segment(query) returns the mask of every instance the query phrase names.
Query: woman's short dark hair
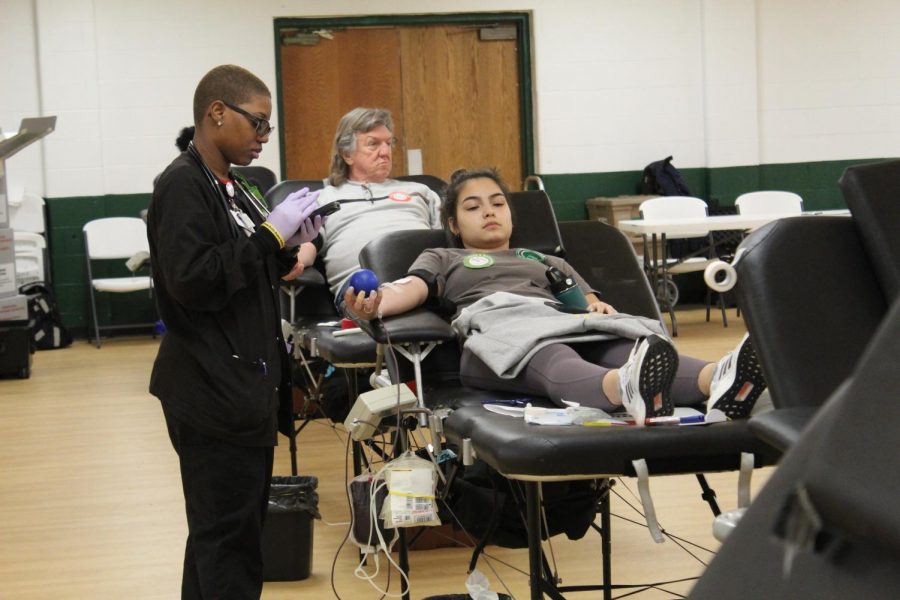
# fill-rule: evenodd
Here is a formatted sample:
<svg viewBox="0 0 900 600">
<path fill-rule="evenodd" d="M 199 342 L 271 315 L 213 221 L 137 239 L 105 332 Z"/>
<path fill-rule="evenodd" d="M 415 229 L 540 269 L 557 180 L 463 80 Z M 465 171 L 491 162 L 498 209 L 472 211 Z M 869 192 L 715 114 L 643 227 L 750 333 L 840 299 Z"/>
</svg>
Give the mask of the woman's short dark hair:
<svg viewBox="0 0 900 600">
<path fill-rule="evenodd" d="M 252 100 L 254 96 L 262 96 L 271 97 L 271 93 L 265 83 L 252 73 L 244 68 L 234 65 L 221 65 L 212 69 L 200 80 L 195 91 L 193 101 L 193 113 L 195 125 L 199 125 L 211 103 L 217 100 L 235 105 L 239 105 Z"/>
<path fill-rule="evenodd" d="M 451 174 L 449 182 L 445 191 L 441 209 L 441 221 L 445 231 L 450 232 L 449 219 L 455 217 L 461 190 L 465 183 L 473 179 L 486 178 L 491 180 L 497 184 L 509 204 L 510 191 L 495 168 L 486 168 L 484 169 L 460 169 Z M 510 210 L 512 215 L 512 208 L 510 204 Z"/>
</svg>

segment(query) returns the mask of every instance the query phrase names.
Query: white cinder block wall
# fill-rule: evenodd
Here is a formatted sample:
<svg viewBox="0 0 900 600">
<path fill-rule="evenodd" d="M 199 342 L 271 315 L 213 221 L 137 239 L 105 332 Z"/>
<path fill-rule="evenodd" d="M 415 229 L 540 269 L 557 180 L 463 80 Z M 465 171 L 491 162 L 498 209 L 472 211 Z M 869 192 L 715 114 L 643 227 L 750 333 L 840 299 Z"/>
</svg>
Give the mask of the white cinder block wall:
<svg viewBox="0 0 900 600">
<path fill-rule="evenodd" d="M 174 138 L 181 127 L 191 123 L 191 97 L 197 81 L 210 67 L 231 61 L 253 70 L 274 88 L 276 84 L 273 17 L 521 10 L 532 10 L 537 164 L 539 173 L 582 173 L 636 170 L 666 154 L 676 154 L 678 167 L 712 167 L 894 156 L 900 155 L 900 35 L 900 3 L 895 0 L 583 0 L 447 0 L 243 1 L 227 0 L 0 0 L 0 55 L 5 63 L 0 75 L 0 127 L 16 130 L 20 117 L 38 114 L 58 114 L 58 130 L 42 143 L 43 148 L 29 149 L 10 163 L 10 177 L 24 180 L 28 187 L 52 197 L 149 192 L 153 177 L 175 156 Z M 278 140 L 272 139 L 259 162 L 280 173 Z"/>
<path fill-rule="evenodd" d="M 826 2 L 811 0 L 761 0 L 758 4 L 759 31 L 758 46 L 759 82 L 760 162 L 770 163 L 827 160 L 839 158 L 900 156 L 900 3 L 895 0 L 830 0 Z"/>
</svg>

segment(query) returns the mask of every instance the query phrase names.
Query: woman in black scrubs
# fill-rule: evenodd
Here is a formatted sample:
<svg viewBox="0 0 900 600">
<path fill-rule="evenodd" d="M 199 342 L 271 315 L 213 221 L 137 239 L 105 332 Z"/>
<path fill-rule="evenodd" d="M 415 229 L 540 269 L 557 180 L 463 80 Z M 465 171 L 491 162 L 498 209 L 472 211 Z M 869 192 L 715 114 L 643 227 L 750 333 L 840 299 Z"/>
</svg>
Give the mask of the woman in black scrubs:
<svg viewBox="0 0 900 600">
<path fill-rule="evenodd" d="M 289 370 L 281 333 L 278 294 L 279 278 L 290 278 L 303 269 L 297 257 L 299 246 L 316 238 L 322 220 L 307 218 L 316 207 L 315 194 L 297 191 L 270 212 L 257 192 L 229 170 L 232 165 L 247 165 L 258 157 L 271 132 L 271 95 L 266 85 L 249 71 L 231 64 L 214 68 L 201 79 L 194 94 L 193 110 L 196 133 L 189 147 L 159 176 L 148 212 L 148 228 L 155 293 L 160 315 L 167 328 L 152 371 L 150 390 L 161 402 L 171 440 L 179 458 L 189 532 L 185 550 L 182 599 L 259 599 L 262 586 L 261 530 L 266 510 L 281 404 L 284 427 L 291 427 Z"/>
</svg>

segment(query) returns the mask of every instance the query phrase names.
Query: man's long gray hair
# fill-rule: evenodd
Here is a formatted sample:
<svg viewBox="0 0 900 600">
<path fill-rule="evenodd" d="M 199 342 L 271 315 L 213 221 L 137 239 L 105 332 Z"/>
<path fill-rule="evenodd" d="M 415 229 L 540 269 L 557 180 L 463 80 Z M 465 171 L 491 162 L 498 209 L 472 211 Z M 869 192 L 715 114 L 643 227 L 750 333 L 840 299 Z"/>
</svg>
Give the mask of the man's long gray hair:
<svg viewBox="0 0 900 600">
<path fill-rule="evenodd" d="M 348 180 L 350 168 L 344 159 L 345 155 L 355 152 L 358 134 L 368 132 L 382 125 L 393 133 L 394 127 L 392 116 L 389 110 L 380 108 L 368 108 L 358 107 L 345 114 L 339 122 L 332 148 L 332 157 L 328 184 L 335 186 L 340 186 Z"/>
</svg>

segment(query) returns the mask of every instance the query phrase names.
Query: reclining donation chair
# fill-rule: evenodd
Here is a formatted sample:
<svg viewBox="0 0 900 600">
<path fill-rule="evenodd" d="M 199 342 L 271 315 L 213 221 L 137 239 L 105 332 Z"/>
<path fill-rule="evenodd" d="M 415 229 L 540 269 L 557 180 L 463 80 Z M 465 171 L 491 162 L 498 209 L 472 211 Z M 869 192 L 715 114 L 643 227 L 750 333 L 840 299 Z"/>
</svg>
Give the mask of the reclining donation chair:
<svg viewBox="0 0 900 600">
<path fill-rule="evenodd" d="M 704 497 L 715 515 L 720 511 L 702 473 L 742 469 L 741 490 L 742 503 L 749 499 L 748 476 L 752 466 L 772 464 L 778 453 L 751 433 L 746 421 L 733 421 L 697 427 L 641 428 L 626 427 L 601 428 L 526 425 L 522 420 L 485 411 L 480 399 L 497 398 L 498 392 L 483 392 L 466 388 L 450 377 L 430 377 L 422 361 L 415 369 L 425 371 L 417 386 L 423 406 L 453 410 L 442 423 L 431 423 L 442 428 L 447 441 L 456 447 L 465 462 L 474 455 L 508 479 L 516 481 L 525 489 L 531 598 L 541 598 L 545 593 L 555 598 L 575 589 L 556 585 L 542 550 L 541 489 L 543 481 L 605 480 L 621 476 L 638 477 L 650 528 L 660 539 L 648 490 L 648 474 L 698 474 Z M 568 258 L 584 277 L 611 302 L 622 308 L 659 319 L 658 307 L 630 243 L 620 231 L 598 222 L 560 224 Z M 381 281 L 392 280 L 403 275 L 419 251 L 442 242 L 434 232 L 398 232 L 366 247 L 361 254 L 361 264 L 376 271 Z M 379 343 L 425 344 L 432 340 L 447 341 L 453 339 L 447 323 L 422 309 L 405 314 L 370 323 L 367 329 Z M 595 586 L 578 586 L 577 590 L 602 589 L 605 599 L 612 598 L 611 561 L 611 519 L 608 494 L 600 504 L 603 583 Z M 516 228 L 511 243 L 512 247 L 534 247 Z M 534 219 L 523 217 L 514 193 L 511 200 L 517 225 Z M 455 343 L 443 343 L 442 348 L 454 349 Z M 548 210 L 550 202 L 542 192 L 528 192 L 542 194 Z M 563 248 L 561 239 L 552 244 Z M 543 233 L 556 228 L 543 227 Z"/>
<path fill-rule="evenodd" d="M 324 278 L 318 269 L 307 269 L 298 277 L 289 281 L 282 281 L 280 289 L 286 294 L 288 301 L 287 311 L 283 310 L 283 317 L 293 324 L 297 314 L 297 300 L 300 293 L 306 288 L 323 288 L 327 291 Z M 285 180 L 270 187 L 265 193 L 265 199 L 269 209 L 272 210 L 290 194 L 305 187 L 313 191 L 322 189 L 324 185 L 323 180 Z"/>
<path fill-rule="evenodd" d="M 796 441 L 818 407 L 847 379 L 893 300 L 900 294 L 900 202 L 896 201 L 900 183 L 900 161 L 893 160 L 848 168 L 839 182 L 853 218 L 812 216 L 778 220 L 751 234 L 742 244 L 741 256 L 735 266 L 738 276 L 738 292 L 776 411 L 751 419 L 751 426 L 768 441 L 783 450 Z"/>
<path fill-rule="evenodd" d="M 359 393 L 358 375 L 360 371 L 374 367 L 377 361 L 375 341 L 365 335 L 352 335 L 344 336 L 339 333 L 341 316 L 335 310 L 332 295 L 324 274 L 324 266 L 318 259 L 314 268 L 308 268 L 295 280 L 282 283 L 282 289 L 289 298 L 289 306 L 285 316 L 293 328 L 294 356 L 300 364 L 308 399 L 321 401 L 321 377 L 312 366 L 312 361 L 329 364 L 342 370 L 346 378 L 349 402 L 347 407 L 335 407 L 328 411 L 330 416 L 348 410 Z M 286 180 L 271 188 L 265 197 L 271 209 L 283 200 L 291 193 L 307 186 L 312 191 L 324 188 L 324 180 Z M 414 181 L 428 186 L 440 195 L 447 184 L 438 177 L 427 175 L 396 177 L 402 181 Z M 296 436 L 308 421 L 304 421 L 294 433 L 290 441 L 290 450 L 292 473 L 297 474 Z M 354 469 L 360 470 L 358 462 Z M 358 460 L 358 452 L 353 454 Z"/>
<path fill-rule="evenodd" d="M 783 460 L 691 593 L 693 599 L 893 598 L 900 587 L 900 519 L 896 501 L 900 491 L 895 473 L 900 466 L 895 446 L 900 414 L 896 400 L 900 390 L 896 356 L 900 355 L 900 202 L 900 161 L 895 160 L 848 168 L 839 182 L 853 218 L 804 217 L 779 221 L 755 232 L 744 242 L 745 250 L 737 265 L 739 294 L 777 410 L 751 419 L 751 426 L 780 448 L 789 448 Z"/>
<path fill-rule="evenodd" d="M 804 216 L 775 221 L 751 233 L 741 246 L 741 255 L 735 266 L 738 277 L 737 290 L 747 327 L 751 334 L 776 411 L 754 417 L 751 424 L 769 442 L 783 451 L 793 443 L 813 414 L 850 373 L 886 310 L 886 304 L 852 220 L 845 217 Z"/>
<path fill-rule="evenodd" d="M 900 588 L 900 481 L 895 475 L 900 468 L 900 455 L 896 450 L 896 433 L 900 428 L 900 373 L 895 365 L 900 352 L 900 299 L 895 301 L 848 381 L 829 398 L 787 454 L 722 547 L 690 594 L 693 600 L 758 600 L 894 598 Z"/>
</svg>

